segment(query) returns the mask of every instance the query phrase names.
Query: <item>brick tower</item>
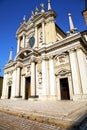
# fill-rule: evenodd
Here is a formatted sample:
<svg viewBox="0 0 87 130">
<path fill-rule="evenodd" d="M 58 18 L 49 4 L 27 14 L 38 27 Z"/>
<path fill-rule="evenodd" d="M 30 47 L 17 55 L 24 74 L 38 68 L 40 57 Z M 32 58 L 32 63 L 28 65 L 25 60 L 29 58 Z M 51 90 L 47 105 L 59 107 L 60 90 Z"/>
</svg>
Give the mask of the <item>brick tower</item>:
<svg viewBox="0 0 87 130">
<path fill-rule="evenodd" d="M 85 11 L 84 9 L 82 13 L 83 15 L 85 20 L 86 26 L 87 24 L 87 0 L 85 0 Z"/>
</svg>

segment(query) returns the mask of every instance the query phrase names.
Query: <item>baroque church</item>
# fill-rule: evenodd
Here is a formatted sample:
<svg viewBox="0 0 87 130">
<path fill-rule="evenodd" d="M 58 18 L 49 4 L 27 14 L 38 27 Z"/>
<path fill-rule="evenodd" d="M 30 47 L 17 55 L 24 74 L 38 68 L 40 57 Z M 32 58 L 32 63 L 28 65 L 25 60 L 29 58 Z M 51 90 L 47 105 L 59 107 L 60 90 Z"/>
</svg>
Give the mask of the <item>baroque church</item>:
<svg viewBox="0 0 87 130">
<path fill-rule="evenodd" d="M 64 33 L 62 29 L 55 23 L 55 19 L 57 15 L 56 12 L 51 9 L 51 5 L 50 0 L 48 0 L 48 9 L 49 10 L 45 11 L 44 4 L 41 4 L 41 12 L 39 12 L 37 6 L 35 12 L 32 11 L 32 12 L 31 16 L 28 21 L 26 21 L 26 17 L 23 18 L 23 23 L 21 23 L 16 33 L 17 43 L 17 53 L 15 57 L 14 61 L 12 61 L 12 49 L 10 52 L 9 61 L 4 67 L 4 77 L 2 95 L 1 99 L 15 99 L 42 100 L 87 100 L 87 31 L 82 32 L 78 32 L 78 31 L 74 26 L 70 12 L 68 15 L 69 19 L 70 30 L 68 33 Z"/>
</svg>

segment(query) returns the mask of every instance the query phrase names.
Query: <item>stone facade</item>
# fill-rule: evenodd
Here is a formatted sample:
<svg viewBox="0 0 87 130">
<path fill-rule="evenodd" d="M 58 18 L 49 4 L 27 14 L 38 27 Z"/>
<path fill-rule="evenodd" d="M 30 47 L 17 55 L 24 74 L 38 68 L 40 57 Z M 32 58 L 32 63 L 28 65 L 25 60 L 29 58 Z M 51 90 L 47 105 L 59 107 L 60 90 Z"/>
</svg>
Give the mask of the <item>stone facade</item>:
<svg viewBox="0 0 87 130">
<path fill-rule="evenodd" d="M 27 99 L 32 100 L 30 99 L 47 100 L 86 100 L 87 98 L 87 44 L 87 32 L 81 33 L 77 32 L 73 25 L 67 35 L 57 26 L 55 22 L 56 14 L 51 8 L 49 2 L 48 5 L 48 11 L 44 11 L 44 6 L 42 3 L 41 8 L 41 12 L 38 12 L 38 8 L 36 8 L 35 14 L 33 11 L 29 20 L 27 22 L 25 16 L 23 22 L 18 29 L 16 33 L 17 43 L 17 53 L 13 62 L 12 63 L 11 56 L 11 52 L 9 62 L 5 65 L 4 70 L 4 78 L 2 95 L 2 99 L 19 99 L 19 98 L 23 99 Z M 69 18 L 71 24 L 72 18 L 71 20 L 71 16 L 69 13 Z"/>
</svg>

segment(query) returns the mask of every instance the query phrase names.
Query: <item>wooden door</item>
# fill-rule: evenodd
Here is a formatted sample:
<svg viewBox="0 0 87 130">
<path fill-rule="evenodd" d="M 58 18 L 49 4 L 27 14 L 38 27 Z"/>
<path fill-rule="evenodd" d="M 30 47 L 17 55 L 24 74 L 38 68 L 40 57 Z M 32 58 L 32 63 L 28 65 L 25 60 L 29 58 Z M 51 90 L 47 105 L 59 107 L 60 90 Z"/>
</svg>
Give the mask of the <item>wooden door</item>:
<svg viewBox="0 0 87 130">
<path fill-rule="evenodd" d="M 68 78 L 62 78 L 64 79 L 60 79 L 60 83 L 61 93 L 61 99 L 64 100 L 69 100 L 70 99 L 69 90 L 68 82 Z"/>
<path fill-rule="evenodd" d="M 25 99 L 28 99 L 31 95 L 31 77 L 27 77 L 26 80 L 25 93 Z"/>
</svg>

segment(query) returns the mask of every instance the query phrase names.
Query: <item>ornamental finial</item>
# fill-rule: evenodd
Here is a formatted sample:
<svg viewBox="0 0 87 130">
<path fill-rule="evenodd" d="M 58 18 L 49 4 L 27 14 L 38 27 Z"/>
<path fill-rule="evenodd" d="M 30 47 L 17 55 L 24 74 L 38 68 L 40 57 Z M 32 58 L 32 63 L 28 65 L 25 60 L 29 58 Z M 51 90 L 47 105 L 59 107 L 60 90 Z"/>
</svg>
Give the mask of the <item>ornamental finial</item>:
<svg viewBox="0 0 87 130">
<path fill-rule="evenodd" d="M 25 23 L 26 19 L 26 15 L 24 15 L 23 20 Z"/>
<path fill-rule="evenodd" d="M 73 33 L 77 32 L 77 28 L 75 28 L 73 23 L 71 13 L 68 13 L 69 20 L 70 32 Z"/>
<path fill-rule="evenodd" d="M 48 10 L 51 10 L 51 5 L 50 0 L 48 0 Z"/>
<path fill-rule="evenodd" d="M 36 7 L 35 14 L 37 14 L 39 10 L 38 11 L 38 7 Z"/>
<path fill-rule="evenodd" d="M 41 12 L 45 12 L 44 5 L 43 3 L 40 4 L 41 8 Z"/>
<path fill-rule="evenodd" d="M 10 50 L 9 61 L 7 62 L 11 62 L 12 60 L 12 47 Z"/>
</svg>

